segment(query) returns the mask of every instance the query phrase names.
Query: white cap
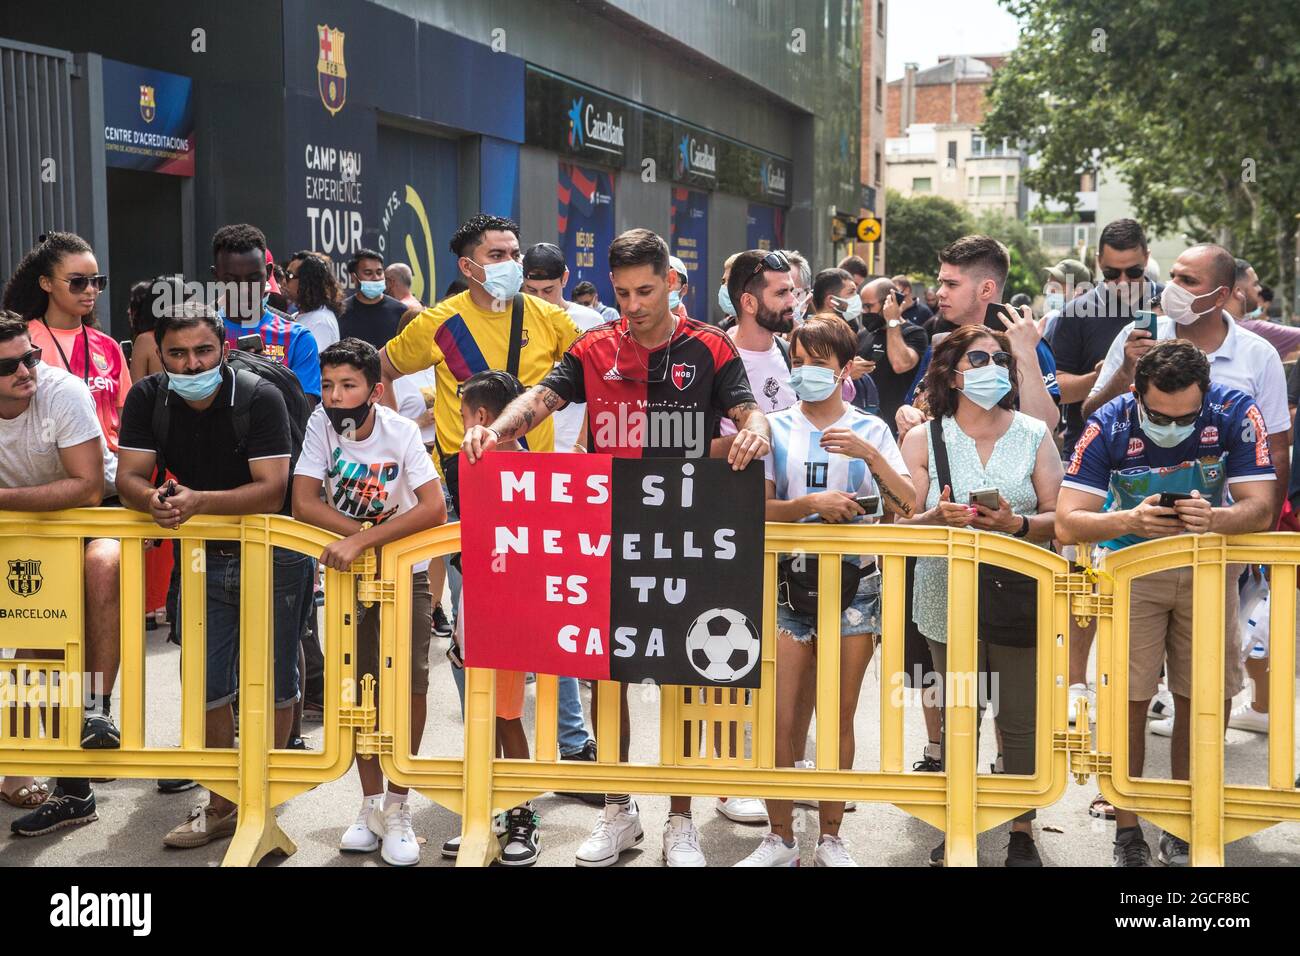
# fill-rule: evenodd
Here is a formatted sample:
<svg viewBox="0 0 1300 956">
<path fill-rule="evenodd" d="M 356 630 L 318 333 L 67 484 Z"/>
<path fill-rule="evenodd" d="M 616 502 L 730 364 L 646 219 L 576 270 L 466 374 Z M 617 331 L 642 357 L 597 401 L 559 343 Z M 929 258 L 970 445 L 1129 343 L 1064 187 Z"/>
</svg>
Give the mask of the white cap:
<svg viewBox="0 0 1300 956">
<path fill-rule="evenodd" d="M 670 256 L 670 268 L 679 274 L 684 282 L 689 283 L 689 274 L 685 265 L 682 260 L 674 256 Z"/>
</svg>

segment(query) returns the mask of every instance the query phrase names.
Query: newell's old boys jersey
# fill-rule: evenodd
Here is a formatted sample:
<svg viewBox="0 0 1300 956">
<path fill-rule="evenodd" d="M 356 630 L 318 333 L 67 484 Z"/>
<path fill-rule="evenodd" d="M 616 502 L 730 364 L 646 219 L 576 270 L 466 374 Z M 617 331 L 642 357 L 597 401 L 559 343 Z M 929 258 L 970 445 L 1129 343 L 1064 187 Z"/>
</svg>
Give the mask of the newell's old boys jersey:
<svg viewBox="0 0 1300 956">
<path fill-rule="evenodd" d="M 1136 398 L 1130 393 L 1107 403 L 1087 420 L 1067 467 L 1062 486 L 1107 498 L 1106 510 L 1130 510 L 1151 494 L 1197 491 L 1215 506 L 1223 505 L 1225 489 L 1235 482 L 1275 480 L 1263 414 L 1252 398 L 1241 391 L 1211 384 L 1191 436 L 1179 445 L 1167 449 L 1156 444 L 1141 430 Z M 1101 544 L 1112 551 L 1145 540 L 1133 534 Z"/>
<path fill-rule="evenodd" d="M 589 451 L 622 457 L 706 457 L 719 419 L 735 406 L 754 401 L 745 367 L 730 339 L 717 328 L 692 319 L 678 320 L 668 342 L 648 353 L 631 336 L 624 318 L 584 332 L 570 347 L 559 364 L 541 383 L 567 402 L 587 402 Z"/>
</svg>

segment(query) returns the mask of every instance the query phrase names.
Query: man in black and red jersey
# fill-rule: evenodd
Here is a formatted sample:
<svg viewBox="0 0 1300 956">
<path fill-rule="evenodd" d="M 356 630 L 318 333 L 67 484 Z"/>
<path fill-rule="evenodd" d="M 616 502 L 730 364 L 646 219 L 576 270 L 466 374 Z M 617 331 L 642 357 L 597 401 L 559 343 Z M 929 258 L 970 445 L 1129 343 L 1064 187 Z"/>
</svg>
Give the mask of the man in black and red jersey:
<svg viewBox="0 0 1300 956">
<path fill-rule="evenodd" d="M 725 414 L 739 430 L 726 456 L 737 472 L 770 451 L 768 423 L 753 398 L 744 364 L 726 333 L 705 323 L 676 316 L 668 308 L 669 249 L 664 239 L 646 229 L 633 229 L 617 237 L 609 248 L 611 276 L 622 318 L 593 328 L 574 341 L 559 364 L 541 383 L 510 404 L 492 426 L 471 428 L 465 436 L 461 452 L 471 466 L 497 445 L 514 439 L 569 402 L 587 402 L 589 451 L 623 457 L 706 457 L 717 422 Z M 579 866 L 607 866 L 644 838 L 637 808 L 629 795 L 611 793 L 592 833 L 575 855 Z M 705 860 L 691 816 L 690 797 L 671 797 L 669 821 L 663 836 L 663 857 L 669 866 L 705 866 Z M 630 714 L 623 694 L 621 760 L 628 760 Z"/>
</svg>

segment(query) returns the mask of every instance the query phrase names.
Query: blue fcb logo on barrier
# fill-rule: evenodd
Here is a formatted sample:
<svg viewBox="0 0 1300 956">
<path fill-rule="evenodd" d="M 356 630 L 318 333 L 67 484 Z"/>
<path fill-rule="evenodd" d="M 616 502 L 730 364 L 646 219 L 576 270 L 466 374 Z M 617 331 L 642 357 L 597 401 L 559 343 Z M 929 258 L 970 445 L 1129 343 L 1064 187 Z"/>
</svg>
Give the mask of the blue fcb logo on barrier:
<svg viewBox="0 0 1300 956">
<path fill-rule="evenodd" d="M 40 572 L 41 560 L 14 559 L 9 561 L 9 572 L 7 578 L 8 586 L 11 592 L 18 596 L 26 598 L 34 595 L 41 589 L 43 578 Z"/>
<path fill-rule="evenodd" d="M 318 65 L 318 87 L 323 104 L 331 115 L 335 115 L 345 106 L 347 73 L 344 58 L 344 32 L 325 25 L 317 25 L 319 49 Z"/>
</svg>

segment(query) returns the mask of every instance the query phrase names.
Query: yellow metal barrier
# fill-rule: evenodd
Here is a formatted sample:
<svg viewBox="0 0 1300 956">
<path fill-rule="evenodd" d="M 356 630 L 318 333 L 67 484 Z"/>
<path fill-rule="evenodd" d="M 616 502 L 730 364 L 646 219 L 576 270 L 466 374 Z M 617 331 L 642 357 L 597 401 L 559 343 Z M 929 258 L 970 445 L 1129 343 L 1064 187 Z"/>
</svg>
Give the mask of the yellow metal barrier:
<svg viewBox="0 0 1300 956">
<path fill-rule="evenodd" d="M 26 609 L 40 606 L 51 615 L 0 629 L 0 646 L 61 653 L 61 660 L 18 659 L 2 662 L 0 681 L 13 680 L 25 664 L 38 668 L 50 686 L 73 687 L 59 711 L 57 734 L 51 734 L 53 709 L 42 708 L 45 719 L 17 720 L 17 709 L 0 717 L 0 774 L 140 778 L 191 778 L 239 805 L 238 826 L 224 861 L 226 865 L 252 865 L 272 850 L 289 854 L 295 846 L 276 824 L 274 807 L 297 794 L 341 775 L 352 762 L 354 727 L 374 725 L 375 709 L 327 693 L 322 752 L 273 751 L 273 684 L 271 628 L 272 546 L 317 557 L 336 536 L 283 516 L 195 517 L 177 531 L 164 531 L 144 515 L 121 509 L 81 509 L 46 514 L 0 513 L 0 568 L 9 568 L 8 560 L 41 561 L 41 592 L 16 599 Z M 83 541 L 92 538 L 115 538 L 121 542 L 119 710 L 120 750 L 81 750 L 78 744 L 83 704 L 78 681 L 84 670 Z M 149 748 L 145 742 L 144 542 L 180 538 L 182 667 L 181 746 Z M 238 750 L 205 748 L 205 541 L 233 541 L 241 544 L 240 736 Z M 326 571 L 325 687 L 353 688 L 355 575 Z"/>
<path fill-rule="evenodd" d="M 1097 749 L 1074 754 L 1072 766 L 1081 780 L 1095 772 L 1103 795 L 1117 807 L 1132 810 L 1190 843 L 1192 864 L 1222 866 L 1225 844 L 1280 822 L 1300 821 L 1300 791 L 1295 789 L 1294 733 L 1296 565 L 1300 560 L 1300 534 L 1272 533 L 1225 538 L 1217 535 L 1183 535 L 1142 543 L 1105 556 L 1096 571 L 1097 593 L 1078 592 L 1074 611 L 1082 617 L 1097 617 L 1098 688 Z M 1128 771 L 1128 704 L 1131 589 L 1135 578 L 1184 566 L 1193 568 L 1193 680 L 1189 781 L 1131 778 Z M 1268 786 L 1229 785 L 1224 782 L 1224 695 L 1225 639 L 1222 626 L 1228 565 L 1265 564 L 1271 569 L 1270 694 L 1277 705 L 1270 710 Z"/>
</svg>

